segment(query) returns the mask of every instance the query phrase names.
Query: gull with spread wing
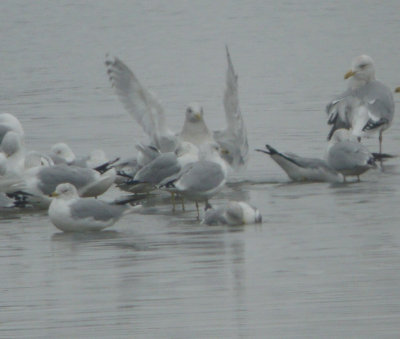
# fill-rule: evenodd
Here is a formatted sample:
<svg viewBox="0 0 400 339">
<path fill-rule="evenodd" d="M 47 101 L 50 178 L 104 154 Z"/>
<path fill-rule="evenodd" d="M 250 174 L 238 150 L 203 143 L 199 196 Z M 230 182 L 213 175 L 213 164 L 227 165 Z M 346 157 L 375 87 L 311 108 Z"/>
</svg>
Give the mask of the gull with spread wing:
<svg viewBox="0 0 400 339">
<path fill-rule="evenodd" d="M 234 71 L 228 48 L 226 48 L 228 66 L 226 76 L 226 86 L 224 94 L 224 106 L 227 125 L 226 130 L 211 132 L 204 121 L 202 106 L 196 103 L 190 104 L 186 111 L 185 118 L 181 132 L 177 134 L 173 133 L 167 126 L 163 107 L 152 93 L 143 87 L 133 72 L 118 58 L 106 61 L 108 75 L 118 97 L 127 111 L 143 129 L 150 139 L 150 143 L 162 152 L 174 151 L 182 141 L 190 142 L 197 146 L 215 141 L 224 149 L 228 151 L 223 157 L 234 170 L 239 169 L 246 165 L 248 158 L 248 145 L 246 128 L 241 114 L 238 97 L 238 78 Z"/>
</svg>

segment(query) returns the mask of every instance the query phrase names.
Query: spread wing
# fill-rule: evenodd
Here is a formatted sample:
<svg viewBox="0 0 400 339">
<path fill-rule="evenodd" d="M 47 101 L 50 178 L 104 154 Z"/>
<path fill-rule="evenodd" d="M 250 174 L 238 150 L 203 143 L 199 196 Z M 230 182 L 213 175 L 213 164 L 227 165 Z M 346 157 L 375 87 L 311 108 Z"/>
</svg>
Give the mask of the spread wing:
<svg viewBox="0 0 400 339">
<path fill-rule="evenodd" d="M 225 130 L 214 132 L 214 138 L 221 146 L 229 152 L 225 157 L 225 159 L 234 169 L 238 169 L 246 164 L 248 159 L 248 146 L 247 133 L 239 106 L 238 89 L 238 78 L 235 73 L 229 52 L 228 47 L 226 47 L 227 58 L 228 66 L 226 74 L 226 86 L 223 101 L 227 126 Z"/>
<path fill-rule="evenodd" d="M 127 111 L 143 129 L 146 134 L 150 137 L 151 143 L 162 151 L 167 151 L 175 148 L 176 138 L 174 134 L 167 128 L 165 116 L 163 108 L 154 95 L 144 87 L 141 84 L 132 71 L 118 58 L 114 58 L 114 60 L 106 60 L 107 72 L 111 83 L 119 99 Z"/>
</svg>

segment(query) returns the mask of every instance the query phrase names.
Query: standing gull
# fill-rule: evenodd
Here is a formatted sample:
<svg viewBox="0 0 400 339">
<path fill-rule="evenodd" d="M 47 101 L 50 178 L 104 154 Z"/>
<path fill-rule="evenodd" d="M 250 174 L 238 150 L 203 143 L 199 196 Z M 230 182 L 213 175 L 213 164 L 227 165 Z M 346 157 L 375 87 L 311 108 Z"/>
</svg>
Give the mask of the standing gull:
<svg viewBox="0 0 400 339">
<path fill-rule="evenodd" d="M 195 201 L 197 212 L 197 216 L 199 219 L 199 213 L 198 202 L 204 201 L 207 207 L 208 203 L 208 200 L 220 191 L 223 187 L 226 181 L 227 175 L 227 166 L 225 161 L 220 156 L 220 147 L 212 142 L 211 144 L 206 144 L 201 147 L 200 160 L 186 165 L 175 177 L 165 184 L 165 188 L 171 192 L 178 193 L 190 200 Z"/>
<path fill-rule="evenodd" d="M 51 195 L 54 197 L 50 204 L 48 212 L 51 222 L 59 229 L 65 232 L 82 232 L 99 231 L 107 227 L 111 226 L 124 215 L 137 210 L 141 206 L 132 206 L 126 205 L 130 200 L 116 203 L 110 203 L 92 198 L 80 198 L 74 185 L 68 183 L 64 183 L 57 186 L 55 192 Z"/>
<path fill-rule="evenodd" d="M 348 89 L 329 103 L 326 108 L 328 116 L 328 124 L 332 125 L 328 138 L 329 141 L 336 130 L 341 128 L 352 129 L 352 134 L 360 138 L 379 132 L 379 153 L 382 153 L 382 132 L 389 128 L 392 122 L 394 113 L 394 102 L 392 92 L 386 85 L 375 79 L 375 71 L 373 59 L 365 54 L 354 58 L 351 70 L 345 74 L 345 79 L 349 79 Z"/>
<path fill-rule="evenodd" d="M 240 109 L 238 97 L 238 78 L 234 71 L 228 48 L 226 48 L 228 67 L 226 75 L 226 86 L 224 96 L 224 107 L 227 126 L 225 130 L 211 133 L 204 121 L 203 114 L 203 108 L 197 103 L 190 104 L 186 110 L 182 131 L 178 134 L 173 133 L 167 126 L 163 107 L 152 93 L 143 87 L 132 71 L 118 58 L 106 61 L 108 75 L 118 97 L 127 111 L 138 123 L 149 137 L 152 144 L 163 152 L 174 151 L 181 141 L 188 141 L 198 146 L 215 140 L 228 152 L 223 156 L 233 169 L 239 169 L 247 163 L 248 155 L 248 147 L 247 134 Z"/>
</svg>

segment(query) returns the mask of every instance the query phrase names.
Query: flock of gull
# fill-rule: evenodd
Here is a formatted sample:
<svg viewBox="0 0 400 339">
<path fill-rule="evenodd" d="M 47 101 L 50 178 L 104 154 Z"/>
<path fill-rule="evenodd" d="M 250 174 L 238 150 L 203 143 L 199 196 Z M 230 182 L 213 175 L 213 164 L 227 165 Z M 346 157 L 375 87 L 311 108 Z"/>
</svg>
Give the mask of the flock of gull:
<svg viewBox="0 0 400 339">
<path fill-rule="evenodd" d="M 224 186 L 232 174 L 245 168 L 249 157 L 249 149 L 245 124 L 240 109 L 238 94 L 238 78 L 234 70 L 229 52 L 226 47 L 227 63 L 226 80 L 223 101 L 226 123 L 225 130 L 210 131 L 205 123 L 203 108 L 199 103 L 188 104 L 181 132 L 173 132 L 168 128 L 163 107 L 152 93 L 142 85 L 131 70 L 119 58 L 109 59 L 105 62 L 111 84 L 124 108 L 143 129 L 149 140 L 136 145 L 137 155 L 128 159 L 107 159 L 103 151 L 97 149 L 85 157 L 77 157 L 68 145 L 61 142 L 53 145 L 48 154 L 25 149 L 23 126 L 18 119 L 10 113 L 0 113 L 0 210 L 32 208 L 37 209 L 47 209 L 50 220 L 57 228 L 65 232 L 98 231 L 112 225 L 124 215 L 140 211 L 142 207 L 140 203 L 148 197 L 149 192 L 162 192 L 171 196 L 171 208 L 175 212 L 177 200 L 185 208 L 184 201 L 193 201 L 200 219 L 199 203 L 205 203 L 202 223 L 213 225 L 217 224 L 238 225 L 261 222 L 262 218 L 257 208 L 243 201 L 229 201 L 223 206 L 213 207 L 209 202 Z M 391 156 L 382 152 L 382 134 L 392 123 L 394 112 L 394 103 L 392 91 L 382 83 L 376 80 L 373 60 L 368 56 L 362 55 L 354 59 L 351 70 L 344 76 L 348 81 L 348 88 L 327 105 L 328 124 L 331 125 L 325 156 L 320 158 L 305 158 L 292 153 L 282 153 L 269 145 L 259 151 L 268 154 L 286 173 L 292 181 L 345 182 L 347 177 L 354 176 L 360 181 L 360 175 Z M 112 201 L 107 201 L 97 198 L 113 186 L 129 194 Z M 361 140 L 375 133 L 379 134 L 379 152 L 371 153 Z"/>
</svg>

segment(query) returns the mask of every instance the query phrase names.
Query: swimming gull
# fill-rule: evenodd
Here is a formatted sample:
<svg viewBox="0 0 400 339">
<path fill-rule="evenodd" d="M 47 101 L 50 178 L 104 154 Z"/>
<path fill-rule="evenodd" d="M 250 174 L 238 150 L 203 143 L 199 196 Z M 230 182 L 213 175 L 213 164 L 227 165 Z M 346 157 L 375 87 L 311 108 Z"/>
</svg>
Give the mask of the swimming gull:
<svg viewBox="0 0 400 339">
<path fill-rule="evenodd" d="M 257 208 L 243 201 L 229 201 L 227 205 L 225 206 L 215 208 L 210 205 L 207 206 L 204 218 L 202 221 L 203 224 L 212 225 L 228 225 L 233 226 L 249 224 L 262 223 L 262 216 Z"/>
<path fill-rule="evenodd" d="M 323 159 L 302 157 L 292 153 L 279 153 L 276 149 L 269 145 L 265 145 L 267 150 L 257 149 L 256 151 L 262 152 L 268 154 L 286 173 L 291 180 L 296 181 L 326 182 L 339 182 L 343 181 L 343 176 L 335 170 Z"/>
<path fill-rule="evenodd" d="M 111 226 L 124 215 L 135 211 L 141 206 L 131 206 L 127 204 L 130 200 L 117 203 L 110 203 L 92 198 L 80 198 L 74 185 L 68 183 L 58 184 L 52 196 L 54 197 L 51 202 L 48 210 L 48 214 L 52 223 L 59 229 L 65 232 L 82 232 L 99 231 L 107 227 Z"/>
<path fill-rule="evenodd" d="M 8 193 L 24 194 L 28 195 L 30 202 L 40 208 L 47 207 L 50 202 L 49 195 L 54 192 L 55 188 L 62 183 L 71 183 L 76 187 L 80 196 L 85 197 L 96 197 L 102 194 L 108 190 L 114 182 L 116 173 L 113 168 L 102 174 L 92 169 L 65 165 L 55 165 L 53 166 L 43 166 L 31 168 L 24 172 L 23 176 L 18 183 L 12 185 L 12 191 L 10 188 Z"/>
<path fill-rule="evenodd" d="M 354 58 L 351 70 L 345 74 L 345 79 L 349 79 L 348 89 L 333 100 L 327 105 L 326 109 L 328 116 L 328 124 L 332 125 L 331 131 L 329 132 L 328 141 L 336 130 L 341 128 L 352 129 L 353 134 L 359 138 L 379 132 L 379 153 L 382 153 L 382 133 L 391 126 L 394 113 L 394 102 L 391 90 L 381 82 L 375 79 L 375 71 L 373 59 L 365 54 Z"/>
<path fill-rule="evenodd" d="M 173 133 L 167 126 L 163 107 L 152 93 L 143 87 L 132 71 L 118 58 L 106 61 L 108 75 L 118 97 L 127 111 L 138 123 L 149 137 L 152 144 L 163 152 L 174 151 L 181 140 L 190 142 L 198 146 L 204 143 L 208 143 L 214 140 L 220 144 L 227 151 L 223 158 L 235 169 L 239 169 L 247 163 L 248 157 L 248 147 L 247 134 L 240 109 L 238 97 L 238 78 L 234 71 L 228 48 L 226 48 L 228 67 L 226 75 L 226 86 L 224 96 L 224 107 L 227 126 L 225 130 L 211 133 L 204 121 L 203 114 L 203 108 L 197 103 L 190 104 L 186 110 L 182 131 L 178 134 Z"/>
</svg>

